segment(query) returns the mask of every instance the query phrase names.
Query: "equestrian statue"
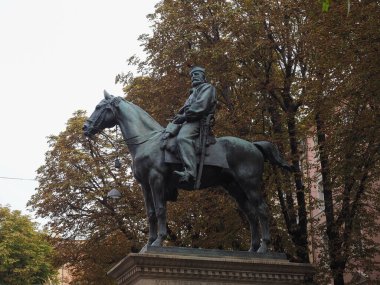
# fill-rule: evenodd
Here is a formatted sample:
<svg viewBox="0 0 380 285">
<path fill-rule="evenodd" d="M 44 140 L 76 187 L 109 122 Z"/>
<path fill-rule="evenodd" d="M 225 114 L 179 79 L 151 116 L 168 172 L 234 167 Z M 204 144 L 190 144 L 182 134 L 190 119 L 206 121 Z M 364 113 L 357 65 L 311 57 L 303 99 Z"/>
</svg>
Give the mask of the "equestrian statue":
<svg viewBox="0 0 380 285">
<path fill-rule="evenodd" d="M 146 112 L 138 106 L 120 97 L 115 97 L 105 92 L 104 97 L 86 122 L 83 127 L 84 135 L 90 138 L 108 128 L 119 126 L 132 158 L 133 162 L 132 172 L 135 178 L 140 184 L 142 188 L 149 226 L 149 233 L 148 246 L 162 246 L 163 242 L 167 236 L 167 201 L 175 201 L 178 194 L 178 189 L 190 190 L 203 189 L 214 186 L 222 186 L 236 201 L 239 207 L 244 213 L 250 225 L 251 241 L 249 251 L 263 253 L 267 252 L 270 239 L 268 208 L 262 195 L 261 184 L 265 160 L 284 169 L 291 171 L 292 167 L 284 160 L 275 145 L 267 141 L 250 142 L 236 137 L 224 137 L 216 138 L 211 135 L 210 130 L 216 106 L 216 95 L 215 88 L 206 81 L 204 68 L 194 66 L 190 72 L 192 84 L 189 97 L 172 122 L 165 129 Z"/>
</svg>

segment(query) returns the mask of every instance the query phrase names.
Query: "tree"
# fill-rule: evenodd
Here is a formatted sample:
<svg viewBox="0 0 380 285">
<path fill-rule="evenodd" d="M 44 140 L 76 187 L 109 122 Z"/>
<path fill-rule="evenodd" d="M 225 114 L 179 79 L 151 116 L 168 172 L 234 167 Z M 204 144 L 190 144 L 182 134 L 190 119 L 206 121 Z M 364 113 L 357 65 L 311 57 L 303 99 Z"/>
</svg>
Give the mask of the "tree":
<svg viewBox="0 0 380 285">
<path fill-rule="evenodd" d="M 153 23 L 153 35 L 141 37 L 148 56 L 146 60 L 139 63 L 145 68 L 145 76 L 160 83 L 161 93 L 171 97 L 175 103 L 177 94 L 168 92 L 171 80 L 176 81 L 177 77 L 167 76 L 171 74 L 185 74 L 184 68 L 188 62 L 205 66 L 211 79 L 216 83 L 221 98 L 217 116 L 216 134 L 234 135 L 249 139 L 268 139 L 277 143 L 282 151 L 287 154 L 296 170 L 293 177 L 274 174 L 265 178 L 265 187 L 276 221 L 278 230 L 286 230 L 293 246 L 289 246 L 287 239 L 280 239 L 277 248 L 287 246 L 287 252 L 294 252 L 293 259 L 308 262 L 307 223 L 310 210 L 319 205 L 311 199 L 308 186 L 309 179 L 301 168 L 302 149 L 300 143 L 308 137 L 316 135 L 319 160 L 316 166 L 321 169 L 323 179 L 326 222 L 320 225 L 321 236 L 326 232 L 328 243 L 320 264 L 327 263 L 335 283 L 342 284 L 343 273 L 363 264 L 368 268 L 368 257 L 373 256 L 375 249 L 371 239 L 378 226 L 368 215 L 376 216 L 379 210 L 368 200 L 374 198 L 379 168 L 378 160 L 378 130 L 377 125 L 379 102 L 379 69 L 378 10 L 379 6 L 376 1 L 351 1 L 352 9 L 348 16 L 344 3 L 335 2 L 328 13 L 322 13 L 316 1 L 196 1 L 192 2 L 174 1 L 160 1 L 155 13 L 150 16 Z M 126 83 L 126 90 L 135 96 L 130 86 L 134 85 L 133 79 Z"/>
<path fill-rule="evenodd" d="M 47 235 L 38 231 L 35 223 L 32 222 L 28 216 L 22 215 L 20 211 L 12 211 L 6 207 L 0 207 L 0 284 L 18 285 L 19 284 L 43 284 L 47 281 L 55 278 L 57 274 L 56 268 L 53 265 L 53 248 L 48 239 Z"/>
<path fill-rule="evenodd" d="M 368 273 L 375 269 L 371 261 L 376 252 L 376 247 L 372 239 L 379 230 L 379 224 L 370 217 L 378 215 L 378 201 L 377 186 L 379 174 L 379 140 L 380 130 L 377 123 L 380 105 L 379 86 L 379 61 L 378 52 L 380 48 L 379 33 L 377 27 L 380 23 L 378 17 L 373 16 L 380 12 L 378 4 L 372 1 L 352 1 L 352 12 L 347 16 L 344 3 L 335 3 L 331 10 L 323 18 L 315 19 L 316 27 L 309 35 L 312 43 L 309 50 L 310 74 L 309 89 L 312 94 L 312 104 L 315 126 L 322 181 L 326 222 L 320 232 L 326 231 L 327 246 L 325 250 L 326 257 L 321 262 L 330 267 L 335 284 L 344 284 L 343 276 L 345 272 L 355 272 L 358 267 L 366 268 Z"/>
<path fill-rule="evenodd" d="M 76 280 L 89 282 L 96 281 L 105 284 L 112 284 L 112 280 L 105 275 L 108 269 L 128 253 L 138 251 L 145 241 L 146 228 L 143 198 L 139 189 L 131 179 L 130 158 L 120 141 L 121 135 L 117 136 L 114 130 L 100 136 L 94 141 L 87 140 L 82 133 L 82 129 L 85 119 L 85 113 L 79 111 L 68 121 L 66 129 L 57 136 L 51 136 L 49 140 L 50 148 L 46 155 L 45 164 L 38 169 L 37 174 L 39 185 L 35 194 L 31 197 L 29 204 L 38 216 L 50 219 L 47 224 L 50 234 L 54 237 L 58 255 L 56 259 L 57 264 L 66 264 L 74 268 L 73 273 Z M 107 197 L 107 193 L 114 188 L 118 189 L 122 194 L 122 198 L 115 201 Z M 120 170 L 115 169 L 114 164 L 116 156 L 121 160 L 122 166 Z M 88 268 L 99 268 L 99 270 L 88 270 Z"/>
<path fill-rule="evenodd" d="M 352 11 L 347 18 L 345 6 L 334 1 L 328 13 L 322 13 L 318 1 L 204 0 L 191 1 L 167 0 L 158 3 L 155 12 L 149 16 L 153 25 L 153 33 L 140 38 L 147 54 L 147 59 L 130 58 L 130 62 L 139 68 L 140 76 L 135 77 L 131 74 L 117 76 L 117 81 L 122 82 L 128 99 L 142 107 L 164 126 L 183 104 L 189 84 L 187 65 L 194 64 L 206 66 L 208 78 L 217 86 L 219 102 L 214 129 L 216 136 L 233 135 L 249 140 L 269 140 L 275 142 L 296 170 L 293 174 L 286 174 L 267 166 L 263 185 L 272 216 L 272 245 L 275 250 L 285 251 L 291 260 L 309 262 L 308 225 L 317 226 L 312 233 L 327 237 L 320 245 L 321 257 L 318 261 L 319 276 L 333 277 L 335 284 L 343 284 L 343 274 L 360 267 L 368 271 L 375 269 L 369 260 L 377 251 L 371 239 L 380 226 L 371 218 L 379 214 L 376 180 L 379 173 L 379 129 L 377 125 L 379 110 L 379 70 L 378 3 L 373 1 L 352 1 Z M 120 146 L 114 131 L 107 132 L 108 139 L 101 134 L 94 144 L 86 141 L 80 133 L 85 114 L 77 113 L 68 123 L 67 129 L 57 136 L 52 136 L 45 164 L 39 170 L 39 188 L 31 203 L 40 215 L 52 217 L 51 228 L 64 239 L 60 244 L 70 247 L 68 239 L 83 240 L 75 243 L 77 249 L 62 258 L 80 266 L 78 276 L 84 280 L 95 280 L 84 268 L 90 264 L 102 268 L 102 275 L 112 263 L 130 251 L 136 251 L 146 240 L 145 218 L 141 195 L 128 170 L 131 162 L 126 149 Z M 200 193 L 180 193 L 179 203 L 170 203 L 168 211 L 169 245 L 247 249 L 247 225 L 234 204 L 218 189 L 212 189 L 207 195 L 211 199 L 200 199 Z M 314 166 L 321 171 L 324 197 L 326 222 L 316 224 L 310 212 L 321 203 L 310 196 L 311 180 L 302 164 L 304 139 L 315 136 L 318 159 Z M 115 186 L 123 192 L 123 200 L 115 203 L 106 198 L 106 193 Z M 122 154 L 124 168 L 119 172 L 114 170 L 112 164 L 117 152 Z M 91 253 L 91 248 L 103 244 L 109 253 L 114 250 L 114 259 L 104 252 Z M 190 207 L 187 201 L 195 201 Z"/>
<path fill-rule="evenodd" d="M 285 193 L 277 186 L 278 197 L 268 194 L 268 200 L 279 200 L 285 218 L 285 226 L 295 246 L 295 254 L 292 259 L 308 262 L 307 223 L 305 188 L 299 167 L 300 159 L 298 144 L 298 116 L 304 95 L 299 82 L 295 79 L 301 78 L 305 68 L 302 53 L 304 39 L 299 33 L 304 23 L 303 14 L 299 15 L 301 2 L 294 3 L 285 10 L 275 3 L 258 2 L 254 5 L 249 1 L 196 1 L 191 3 L 184 1 L 163 1 L 157 5 L 156 12 L 150 16 L 153 23 L 153 35 L 141 37 L 149 57 L 138 66 L 144 66 L 146 72 L 150 72 L 150 79 L 143 80 L 157 82 L 155 87 L 156 93 L 146 92 L 144 96 L 164 94 L 166 106 L 173 106 L 178 100 L 178 87 L 183 86 L 183 80 L 175 80 L 187 75 L 185 71 L 188 63 L 206 64 L 208 75 L 215 83 L 220 94 L 219 98 L 220 102 L 215 129 L 215 134 L 233 135 L 248 139 L 275 139 L 282 151 L 289 151 L 296 172 L 293 178 L 287 177 L 287 184 L 292 186 L 294 191 L 289 190 Z M 125 89 L 129 96 L 136 98 L 134 86 L 139 84 L 128 78 Z M 156 110 L 169 109 L 160 107 L 156 106 Z M 175 44 L 168 47 L 169 42 Z M 282 199 L 286 195 L 286 202 Z"/>
</svg>

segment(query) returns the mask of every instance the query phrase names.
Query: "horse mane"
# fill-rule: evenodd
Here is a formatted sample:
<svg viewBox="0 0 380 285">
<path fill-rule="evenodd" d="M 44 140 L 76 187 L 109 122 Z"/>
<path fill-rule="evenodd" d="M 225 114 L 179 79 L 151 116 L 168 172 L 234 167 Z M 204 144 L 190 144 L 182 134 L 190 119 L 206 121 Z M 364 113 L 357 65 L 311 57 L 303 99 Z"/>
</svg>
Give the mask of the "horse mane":
<svg viewBox="0 0 380 285">
<path fill-rule="evenodd" d="M 117 97 L 121 99 L 118 103 L 123 102 L 133 107 L 133 108 L 138 110 L 141 115 L 149 119 L 154 125 L 153 127 L 157 129 L 163 129 L 163 127 L 148 113 L 143 109 L 137 105 L 129 101 L 124 98 L 120 97 Z"/>
</svg>

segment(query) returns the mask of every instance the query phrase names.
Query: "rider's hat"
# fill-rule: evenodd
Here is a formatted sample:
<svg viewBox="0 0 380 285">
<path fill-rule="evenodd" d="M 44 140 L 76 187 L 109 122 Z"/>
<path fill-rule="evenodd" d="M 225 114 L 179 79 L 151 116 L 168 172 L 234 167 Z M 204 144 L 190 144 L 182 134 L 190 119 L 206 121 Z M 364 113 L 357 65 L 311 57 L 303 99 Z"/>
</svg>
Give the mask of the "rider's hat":
<svg viewBox="0 0 380 285">
<path fill-rule="evenodd" d="M 203 73 L 204 75 L 205 73 L 205 68 L 204 68 L 197 66 L 193 66 L 191 69 L 189 74 L 192 75 L 192 73 L 197 72 L 195 71 L 199 71 Z"/>
</svg>

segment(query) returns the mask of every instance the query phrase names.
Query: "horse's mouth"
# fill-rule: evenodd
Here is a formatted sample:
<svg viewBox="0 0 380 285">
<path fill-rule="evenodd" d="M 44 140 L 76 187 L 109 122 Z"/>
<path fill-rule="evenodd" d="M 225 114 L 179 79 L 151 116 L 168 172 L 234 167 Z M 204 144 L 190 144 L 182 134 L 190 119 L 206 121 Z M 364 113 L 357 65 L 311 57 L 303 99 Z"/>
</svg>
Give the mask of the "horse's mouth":
<svg viewBox="0 0 380 285">
<path fill-rule="evenodd" d="M 95 133 L 93 128 L 90 127 L 86 124 L 85 124 L 82 129 L 83 129 L 83 132 L 84 136 L 85 136 L 91 139 L 93 138 Z"/>
</svg>

